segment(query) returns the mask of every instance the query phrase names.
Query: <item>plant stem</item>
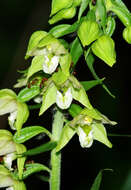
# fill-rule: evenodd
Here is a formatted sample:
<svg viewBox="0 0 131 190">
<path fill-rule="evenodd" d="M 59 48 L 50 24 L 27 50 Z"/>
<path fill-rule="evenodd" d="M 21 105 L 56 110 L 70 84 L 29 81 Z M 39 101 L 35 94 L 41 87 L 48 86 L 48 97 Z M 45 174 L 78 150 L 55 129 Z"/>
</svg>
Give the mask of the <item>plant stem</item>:
<svg viewBox="0 0 131 190">
<path fill-rule="evenodd" d="M 59 151 L 57 154 L 56 149 L 53 149 L 51 152 L 51 165 L 52 169 L 51 167 L 50 182 L 50 190 L 60 190 L 60 179 L 61 163 L 61 154 Z M 57 110 L 54 116 L 54 119 L 52 127 L 52 137 L 54 141 L 58 141 L 60 137 L 64 122 L 64 120 L 63 113 L 59 110 L 57 108 Z"/>
</svg>

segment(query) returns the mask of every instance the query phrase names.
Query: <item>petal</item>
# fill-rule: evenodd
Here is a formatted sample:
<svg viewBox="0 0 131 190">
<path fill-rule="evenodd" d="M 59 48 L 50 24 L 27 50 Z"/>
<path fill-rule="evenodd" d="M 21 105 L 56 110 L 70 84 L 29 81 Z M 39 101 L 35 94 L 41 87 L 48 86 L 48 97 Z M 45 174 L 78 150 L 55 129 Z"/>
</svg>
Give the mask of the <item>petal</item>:
<svg viewBox="0 0 131 190">
<path fill-rule="evenodd" d="M 6 175 L 1 175 L 0 173 L 0 188 L 4 187 L 8 187 L 13 185 L 14 181 L 11 177 Z"/>
<path fill-rule="evenodd" d="M 6 190 L 14 190 L 14 188 L 13 187 L 10 187 L 6 188 Z"/>
<path fill-rule="evenodd" d="M 60 91 L 57 90 L 56 103 L 58 106 L 59 107 L 62 109 L 66 109 L 69 108 L 73 99 L 71 91 L 71 88 L 69 88 L 66 92 L 64 96 Z"/>
<path fill-rule="evenodd" d="M 13 170 L 13 168 L 11 168 L 12 164 L 12 161 L 16 158 L 16 154 L 14 152 L 9 154 L 8 154 L 5 156 L 4 156 L 3 160 L 4 158 L 4 164 L 9 170 Z"/>
<path fill-rule="evenodd" d="M 7 141 L 4 146 L 0 148 L 0 156 L 8 154 L 16 151 L 16 147 L 14 142 L 12 141 Z"/>
<path fill-rule="evenodd" d="M 8 118 L 9 124 L 11 128 L 11 129 L 16 130 L 15 126 L 14 125 L 17 115 L 17 111 L 13 111 L 15 112 L 12 112 Z"/>
<path fill-rule="evenodd" d="M 87 135 L 81 127 L 78 127 L 78 131 L 80 144 L 82 148 L 90 148 L 92 146 L 93 142 L 93 131 L 91 130 L 88 135 Z"/>
<path fill-rule="evenodd" d="M 56 69 L 58 65 L 59 61 L 59 56 L 54 56 L 50 59 L 52 60 L 49 60 L 48 56 L 45 56 L 45 60 L 43 64 L 43 71 L 48 74 L 52 74 Z"/>
</svg>

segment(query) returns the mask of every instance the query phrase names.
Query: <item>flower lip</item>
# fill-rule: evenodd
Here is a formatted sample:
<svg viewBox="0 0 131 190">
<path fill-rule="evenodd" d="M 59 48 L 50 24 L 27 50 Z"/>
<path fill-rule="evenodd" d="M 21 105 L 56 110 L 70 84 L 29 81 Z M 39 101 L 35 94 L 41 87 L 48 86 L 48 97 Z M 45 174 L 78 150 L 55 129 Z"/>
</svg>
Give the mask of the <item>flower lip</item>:
<svg viewBox="0 0 131 190">
<path fill-rule="evenodd" d="M 80 144 L 82 148 L 90 148 L 92 146 L 94 137 L 93 136 L 93 130 L 89 130 L 91 131 L 87 134 L 89 135 L 86 134 L 82 127 L 78 127 L 78 131 Z"/>
<path fill-rule="evenodd" d="M 45 59 L 43 65 L 43 71 L 48 74 L 52 74 L 56 69 L 59 63 L 59 56 L 54 56 L 50 59 L 48 55 L 43 56 L 45 57 Z"/>
<path fill-rule="evenodd" d="M 69 108 L 73 99 L 72 95 L 71 88 L 68 88 L 68 89 L 63 96 L 63 92 L 62 94 L 61 92 L 57 90 L 56 101 L 56 103 L 58 106 L 59 107 L 62 109 L 66 109 Z"/>
</svg>

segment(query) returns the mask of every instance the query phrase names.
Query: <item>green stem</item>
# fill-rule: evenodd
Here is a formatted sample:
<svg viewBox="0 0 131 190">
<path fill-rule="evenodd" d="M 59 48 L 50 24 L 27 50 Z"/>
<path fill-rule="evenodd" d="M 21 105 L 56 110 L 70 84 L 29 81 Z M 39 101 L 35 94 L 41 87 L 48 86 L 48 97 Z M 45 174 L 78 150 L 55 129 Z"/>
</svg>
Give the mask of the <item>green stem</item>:
<svg viewBox="0 0 131 190">
<path fill-rule="evenodd" d="M 60 190 L 60 179 L 61 163 L 61 154 L 59 151 L 57 154 L 56 149 L 53 149 L 51 152 L 51 166 L 50 183 L 50 190 Z M 64 118 L 62 112 L 59 110 L 57 110 L 54 116 L 54 119 L 52 127 L 52 137 L 54 141 L 58 141 L 60 137 L 64 122 Z"/>
</svg>

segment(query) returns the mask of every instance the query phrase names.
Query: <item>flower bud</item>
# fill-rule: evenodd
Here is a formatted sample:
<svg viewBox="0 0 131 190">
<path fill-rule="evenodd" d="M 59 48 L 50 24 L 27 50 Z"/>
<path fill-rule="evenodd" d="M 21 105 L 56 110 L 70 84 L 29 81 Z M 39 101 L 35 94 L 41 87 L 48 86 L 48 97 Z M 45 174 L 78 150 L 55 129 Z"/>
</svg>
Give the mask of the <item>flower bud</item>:
<svg viewBox="0 0 131 190">
<path fill-rule="evenodd" d="M 123 37 L 127 43 L 131 44 L 131 26 L 129 26 L 125 28 L 123 32 Z"/>
<path fill-rule="evenodd" d="M 76 8 L 74 7 L 70 7 L 72 8 L 64 9 L 60 11 L 49 20 L 49 24 L 53 24 L 63 19 L 70 19 L 74 17 L 76 13 Z"/>
<path fill-rule="evenodd" d="M 63 1 L 59 0 L 52 0 L 52 5 L 51 16 L 61 10 L 65 8 L 69 8 L 72 4 L 74 0 L 61 0 Z"/>
<path fill-rule="evenodd" d="M 82 126 L 84 127 L 78 127 L 78 132 L 80 144 L 82 148 L 90 148 L 91 147 L 93 143 L 93 138 L 94 140 L 93 135 L 93 129 L 92 131 L 91 127 L 87 126 Z"/>
<path fill-rule="evenodd" d="M 78 35 L 84 47 L 88 45 L 94 41 L 99 37 L 100 30 L 99 29 L 99 24 L 98 26 L 97 22 L 93 21 L 88 20 L 90 21 L 83 21 L 78 30 Z"/>
<path fill-rule="evenodd" d="M 80 6 L 80 5 L 82 1 L 83 0 L 74 0 L 73 2 L 73 6 L 78 7 L 76 6 Z"/>
<path fill-rule="evenodd" d="M 72 95 L 71 88 L 67 88 L 69 89 L 65 92 L 64 96 L 60 91 L 57 90 L 56 100 L 56 104 L 57 104 L 59 108 L 64 109 L 65 109 L 69 108 L 73 99 Z"/>
<path fill-rule="evenodd" d="M 113 66 L 116 61 L 116 57 L 115 46 L 114 41 L 109 36 L 105 35 L 104 35 L 100 37 L 97 41 L 92 44 L 92 50 L 95 55 L 101 59 L 110 66 Z"/>
</svg>

